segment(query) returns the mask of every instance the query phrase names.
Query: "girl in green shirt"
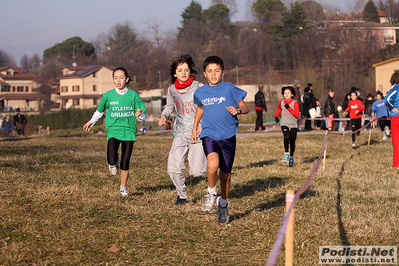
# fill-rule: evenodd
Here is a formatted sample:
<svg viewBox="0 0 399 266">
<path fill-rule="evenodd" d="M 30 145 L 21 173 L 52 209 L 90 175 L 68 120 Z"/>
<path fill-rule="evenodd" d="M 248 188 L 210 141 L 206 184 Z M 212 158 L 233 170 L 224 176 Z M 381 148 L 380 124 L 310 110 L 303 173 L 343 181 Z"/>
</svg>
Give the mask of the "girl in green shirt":
<svg viewBox="0 0 399 266">
<path fill-rule="evenodd" d="M 118 150 L 120 145 L 122 146 L 121 161 L 120 159 L 121 179 L 120 192 L 121 196 L 128 196 L 127 183 L 129 172 L 129 165 L 134 143 L 136 141 L 137 127 L 137 120 L 144 121 L 146 117 L 146 110 L 143 102 L 136 92 L 125 87 L 131 79 L 125 68 L 119 67 L 114 70 L 112 75 L 115 88 L 105 93 L 102 97 L 97 109 L 90 120 L 82 127 L 85 131 L 89 132 L 91 128 L 102 116 L 107 109 L 105 125 L 107 130 L 107 159 L 111 175 L 116 175 L 118 171 Z"/>
</svg>

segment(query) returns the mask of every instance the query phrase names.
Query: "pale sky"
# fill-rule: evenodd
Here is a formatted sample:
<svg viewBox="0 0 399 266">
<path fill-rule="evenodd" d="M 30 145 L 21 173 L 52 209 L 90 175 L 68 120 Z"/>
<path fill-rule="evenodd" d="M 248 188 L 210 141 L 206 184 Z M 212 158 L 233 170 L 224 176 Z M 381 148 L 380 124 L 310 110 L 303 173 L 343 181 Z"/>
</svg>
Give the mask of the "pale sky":
<svg viewBox="0 0 399 266">
<path fill-rule="evenodd" d="M 67 1 L 53 0 L 29 0 L 7 1 L 1 1 L 2 19 L 0 26 L 0 49 L 9 54 L 13 55 L 15 61 L 19 66 L 21 55 L 26 54 L 30 57 L 36 52 L 41 58 L 44 50 L 71 37 L 78 36 L 85 41 L 90 42 L 97 38 L 100 34 L 108 32 L 115 24 L 130 21 L 139 34 L 145 34 L 146 21 L 156 20 L 162 22 L 161 31 L 175 30 L 180 26 L 181 14 L 186 7 L 190 4 L 191 0 L 72 0 Z M 247 0 L 236 0 L 239 12 L 230 20 L 235 21 L 246 21 L 247 5 Z M 337 0 L 333 1 L 323 0 L 316 0 L 323 5 L 336 6 L 342 11 L 347 11 L 349 4 L 356 0 Z M 196 0 L 201 4 L 203 9 L 208 9 L 212 0 Z"/>
</svg>

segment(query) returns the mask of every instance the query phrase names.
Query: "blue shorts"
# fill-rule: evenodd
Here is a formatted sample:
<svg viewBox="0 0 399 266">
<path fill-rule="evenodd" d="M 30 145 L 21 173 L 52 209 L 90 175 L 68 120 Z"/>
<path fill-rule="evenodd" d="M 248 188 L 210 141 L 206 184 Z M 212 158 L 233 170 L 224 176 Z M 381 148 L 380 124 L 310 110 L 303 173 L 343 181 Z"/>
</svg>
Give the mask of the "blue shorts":
<svg viewBox="0 0 399 266">
<path fill-rule="evenodd" d="M 236 135 L 228 139 L 222 140 L 215 140 L 209 137 L 202 138 L 203 149 L 206 156 L 211 153 L 214 152 L 218 153 L 219 157 L 219 169 L 225 173 L 231 173 L 232 168 L 235 156 L 236 146 Z"/>
</svg>

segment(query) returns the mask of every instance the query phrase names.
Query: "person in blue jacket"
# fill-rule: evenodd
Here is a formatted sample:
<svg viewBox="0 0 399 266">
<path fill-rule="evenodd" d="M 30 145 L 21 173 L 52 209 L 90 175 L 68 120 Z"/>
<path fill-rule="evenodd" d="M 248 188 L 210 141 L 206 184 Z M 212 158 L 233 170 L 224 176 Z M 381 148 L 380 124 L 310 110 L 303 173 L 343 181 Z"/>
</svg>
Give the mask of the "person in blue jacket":
<svg viewBox="0 0 399 266">
<path fill-rule="evenodd" d="M 391 117 L 391 130 L 393 150 L 393 163 L 392 168 L 399 168 L 399 94 L 399 73 L 394 73 L 391 77 L 390 82 L 392 86 L 387 95 L 386 100 L 388 104 L 389 114 Z"/>
</svg>

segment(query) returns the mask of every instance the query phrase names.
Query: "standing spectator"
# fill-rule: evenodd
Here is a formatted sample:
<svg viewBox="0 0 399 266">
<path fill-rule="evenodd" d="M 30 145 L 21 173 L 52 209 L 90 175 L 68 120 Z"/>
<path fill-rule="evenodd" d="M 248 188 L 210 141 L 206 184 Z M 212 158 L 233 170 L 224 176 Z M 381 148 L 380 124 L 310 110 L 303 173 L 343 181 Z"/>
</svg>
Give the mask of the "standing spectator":
<svg viewBox="0 0 399 266">
<path fill-rule="evenodd" d="M 10 133 L 14 133 L 15 131 L 13 124 L 10 119 L 10 117 L 11 116 L 7 115 L 5 120 L 3 121 L 1 125 L 1 129 L 4 133 L 8 134 Z"/>
<path fill-rule="evenodd" d="M 302 111 L 303 113 L 302 106 L 301 94 L 300 92 L 301 84 L 300 80 L 296 79 L 295 78 L 294 82 L 293 86 L 292 86 L 295 92 L 293 99 L 296 100 L 299 105 L 299 108 L 300 114 L 297 121 L 298 127 L 298 131 L 300 131 L 301 126 L 301 122 L 300 118 L 302 117 Z"/>
<path fill-rule="evenodd" d="M 363 104 L 362 101 L 357 98 L 357 94 L 354 90 L 352 93 L 351 91 L 351 101 L 349 101 L 349 105 L 347 109 L 344 111 L 344 115 L 349 112 L 351 121 L 352 131 L 352 148 L 356 148 L 355 142 L 356 138 L 356 134 L 358 137 L 360 134 L 361 122 L 362 112 L 365 109 Z"/>
<path fill-rule="evenodd" d="M 387 119 L 388 115 L 387 106 L 388 108 L 387 103 L 383 96 L 382 92 L 378 92 L 376 95 L 376 101 L 372 104 L 372 108 L 371 113 L 372 120 L 376 119 L 378 120 L 373 122 L 373 126 L 375 129 L 377 121 L 379 123 L 383 136 L 383 140 L 386 140 L 387 136 L 388 134 L 389 136 L 389 130 L 390 120 Z"/>
<path fill-rule="evenodd" d="M 15 127 L 18 135 L 23 135 L 25 134 L 24 130 L 27 123 L 25 116 L 20 113 L 20 108 L 16 108 L 16 110 L 17 114 L 14 116 L 13 121 Z"/>
<path fill-rule="evenodd" d="M 190 175 L 196 177 L 202 176 L 206 170 L 206 158 L 203 150 L 202 141 L 193 142 L 190 140 L 197 106 L 193 101 L 194 92 L 204 84 L 194 80 L 196 72 L 195 68 L 195 64 L 191 56 L 187 54 L 184 54 L 179 57 L 173 58 L 170 68 L 170 73 L 172 85 L 168 88 L 167 101 L 165 108 L 161 114 L 158 121 L 159 126 L 165 125 L 173 111 L 177 112 L 173 128 L 173 137 L 172 146 L 169 152 L 167 170 L 169 175 L 176 189 L 177 197 L 175 205 L 181 205 L 185 204 L 188 197 L 185 182 L 186 178 L 185 171 L 186 168 L 185 163 L 186 155 L 188 162 Z"/>
<path fill-rule="evenodd" d="M 351 99 L 350 93 L 347 93 L 345 96 L 345 97 L 342 104 L 342 109 L 345 110 L 348 108 L 349 102 Z M 345 123 L 345 130 L 349 130 L 350 123 L 348 122 L 350 121 L 345 121 L 346 125 Z M 349 118 L 349 112 L 348 114 L 343 118 Z"/>
<path fill-rule="evenodd" d="M 297 134 L 298 130 L 296 121 L 299 116 L 299 105 L 296 100 L 293 100 L 295 93 L 294 89 L 290 86 L 286 86 L 282 88 L 281 94 L 282 94 L 284 98 L 279 104 L 276 111 L 275 116 L 274 114 L 276 124 L 280 122 L 279 115 L 282 114 L 281 119 L 281 128 L 283 135 L 283 141 L 285 153 L 282 161 L 287 162 L 289 167 L 294 167 L 294 153 L 295 151 Z"/>
<path fill-rule="evenodd" d="M 305 130 L 308 131 L 312 130 L 311 125 L 311 119 L 310 121 L 311 116 L 310 115 L 309 110 L 315 107 L 313 103 L 314 99 L 312 99 L 310 95 L 311 91 L 312 90 L 308 87 L 307 86 L 304 90 L 303 99 L 303 115 L 305 119 L 306 117 L 305 126 Z"/>
<path fill-rule="evenodd" d="M 317 130 L 322 130 L 320 129 L 325 128 L 325 124 L 324 125 L 322 128 L 323 123 L 325 123 L 324 120 L 318 120 L 323 117 L 323 106 L 321 104 L 320 100 L 317 98 L 315 98 L 316 108 L 315 106 L 316 112 L 316 118 L 318 118 L 319 119 L 315 120 L 315 126 Z"/>
<path fill-rule="evenodd" d="M 312 83 L 308 83 L 307 87 L 309 87 L 310 91 L 310 93 L 309 93 L 312 104 L 315 108 L 316 105 L 316 101 L 315 99 L 316 99 L 313 92 L 313 87 Z"/>
<path fill-rule="evenodd" d="M 399 73 L 394 73 L 391 77 L 390 82 L 392 87 L 387 94 L 386 99 L 388 104 L 389 114 L 391 117 L 391 130 L 393 150 L 393 163 L 392 168 L 399 168 L 399 94 Z"/>
<path fill-rule="evenodd" d="M 109 171 L 111 175 L 117 175 L 119 158 L 118 154 L 119 146 L 121 146 L 121 158 L 120 162 L 121 174 L 120 187 L 119 191 L 121 196 L 124 197 L 128 195 L 127 184 L 129 173 L 130 161 L 133 149 L 133 145 L 136 140 L 137 130 L 137 120 L 144 121 L 146 117 L 146 111 L 144 103 L 136 92 L 128 88 L 127 84 L 132 80 L 124 67 L 118 67 L 112 71 L 112 77 L 115 88 L 104 93 L 98 106 L 92 117 L 82 128 L 89 133 L 92 127 L 103 115 L 106 109 L 106 121 L 105 125 L 107 130 L 107 159 Z"/>
<path fill-rule="evenodd" d="M 364 106 L 365 106 L 365 112 L 364 110 L 365 117 L 370 118 L 371 118 L 372 109 L 373 101 L 373 96 L 371 94 L 367 94 Z M 371 122 L 367 127 L 367 129 L 370 129 L 371 127 Z M 367 123 L 366 119 L 364 123 Z"/>
<path fill-rule="evenodd" d="M 333 128 L 333 120 L 335 113 L 334 94 L 335 94 L 333 90 L 330 90 L 324 106 L 324 112 L 326 116 L 328 119 L 327 127 L 330 132 Z"/>
<path fill-rule="evenodd" d="M 263 124 L 263 112 L 264 110 L 266 114 L 267 113 L 267 109 L 266 105 L 265 98 L 263 90 L 264 90 L 264 86 L 263 85 L 259 85 L 259 89 L 257 93 L 255 95 L 255 104 L 256 116 L 256 120 L 255 131 L 258 131 L 260 128 L 263 132 L 265 129 L 265 128 Z"/>
</svg>

